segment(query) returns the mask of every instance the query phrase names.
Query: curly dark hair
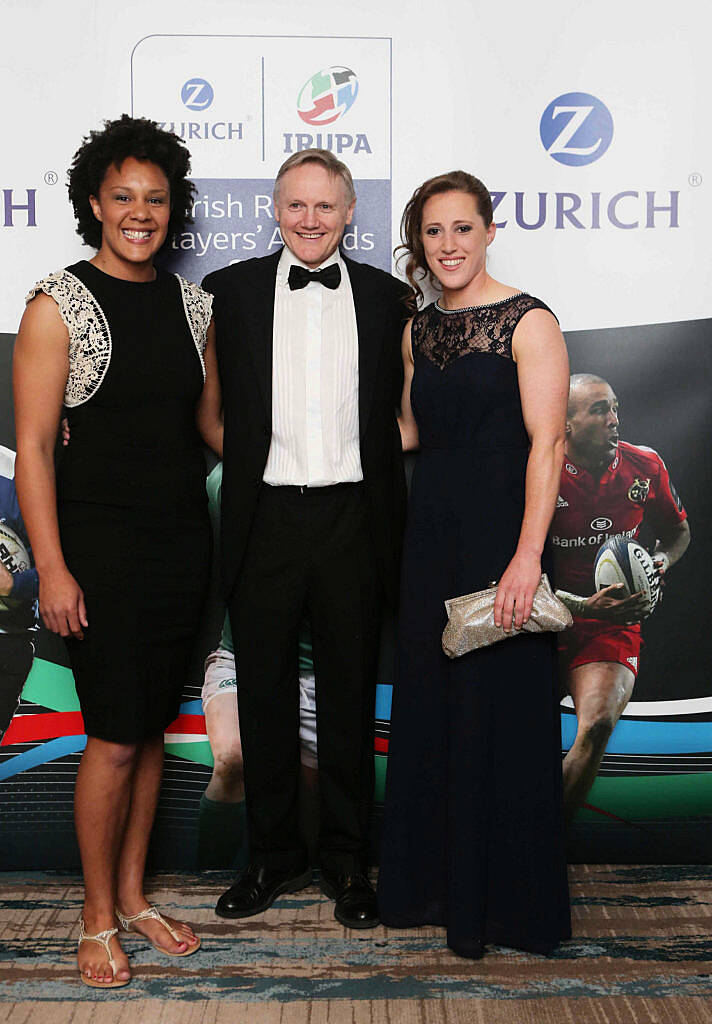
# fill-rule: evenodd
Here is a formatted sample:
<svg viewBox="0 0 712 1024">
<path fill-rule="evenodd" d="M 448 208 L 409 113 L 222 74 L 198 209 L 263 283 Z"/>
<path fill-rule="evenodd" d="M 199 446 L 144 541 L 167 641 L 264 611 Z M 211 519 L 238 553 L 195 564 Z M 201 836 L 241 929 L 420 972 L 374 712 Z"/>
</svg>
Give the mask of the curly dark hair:
<svg viewBox="0 0 712 1024">
<path fill-rule="evenodd" d="M 103 130 L 89 132 L 75 154 L 68 175 L 68 190 L 77 223 L 77 232 L 85 243 L 98 250 L 101 246 L 102 227 L 92 211 L 88 197 L 98 195 L 101 184 L 110 165 L 120 167 L 126 158 L 151 161 L 162 169 L 169 182 L 171 211 L 166 240 L 192 222 L 192 208 L 195 186 L 187 177 L 190 170 L 190 154 L 180 138 L 175 134 L 162 130 L 155 121 L 144 118 L 133 118 L 125 114 L 118 119 L 104 122 Z"/>
<path fill-rule="evenodd" d="M 493 220 L 493 211 L 490 193 L 482 181 L 470 174 L 461 170 L 455 170 L 429 179 L 416 189 L 406 206 L 401 221 L 401 244 L 393 251 L 398 261 L 406 257 L 405 274 L 415 292 L 418 305 L 422 302 L 424 295 L 419 283 L 429 276 L 429 271 L 421 237 L 421 229 L 423 208 L 427 200 L 433 196 L 453 191 L 463 192 L 475 198 L 479 213 L 488 229 Z"/>
</svg>

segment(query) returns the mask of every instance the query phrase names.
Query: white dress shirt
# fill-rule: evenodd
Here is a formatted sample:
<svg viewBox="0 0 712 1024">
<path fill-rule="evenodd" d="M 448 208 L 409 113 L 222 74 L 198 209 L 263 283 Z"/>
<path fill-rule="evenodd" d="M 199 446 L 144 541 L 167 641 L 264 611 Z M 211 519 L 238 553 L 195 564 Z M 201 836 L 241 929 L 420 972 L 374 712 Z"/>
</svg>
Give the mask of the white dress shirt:
<svg viewBox="0 0 712 1024">
<path fill-rule="evenodd" d="M 360 455 L 358 397 L 358 337 L 353 297 L 348 272 L 337 250 L 319 269 L 337 263 L 342 271 L 338 289 L 329 289 L 317 282 L 311 282 L 302 289 L 291 291 L 288 284 L 289 269 L 294 264 L 304 266 L 285 245 L 278 265 L 274 309 L 272 389 L 272 438 L 263 480 L 272 485 L 324 486 L 344 482 L 356 482 L 363 479 Z"/>
</svg>

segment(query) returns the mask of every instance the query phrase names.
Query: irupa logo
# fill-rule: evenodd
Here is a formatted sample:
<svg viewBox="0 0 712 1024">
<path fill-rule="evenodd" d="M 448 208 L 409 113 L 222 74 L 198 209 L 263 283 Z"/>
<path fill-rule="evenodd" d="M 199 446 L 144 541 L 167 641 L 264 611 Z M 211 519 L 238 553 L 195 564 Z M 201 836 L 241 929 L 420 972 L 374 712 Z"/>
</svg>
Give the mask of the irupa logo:
<svg viewBox="0 0 712 1024">
<path fill-rule="evenodd" d="M 354 135 L 346 133 L 284 133 L 284 153 L 289 154 L 311 148 L 319 148 L 326 149 L 338 155 L 347 152 L 354 154 L 361 152 L 371 153 L 372 151 L 368 138 L 365 133 L 358 133 Z"/>
<path fill-rule="evenodd" d="M 297 109 L 299 116 L 305 123 L 315 126 L 325 126 L 333 123 L 346 113 L 354 103 L 358 94 L 359 83 L 356 74 L 351 69 L 339 66 L 322 70 L 313 75 L 303 86 L 298 96 Z"/>
<path fill-rule="evenodd" d="M 347 113 L 356 101 L 359 89 L 358 77 L 354 71 L 346 67 L 334 66 L 322 70 L 311 76 L 302 87 L 297 97 L 297 115 L 309 126 L 319 128 L 333 124 Z M 310 148 L 326 149 L 339 155 L 343 153 L 356 154 L 360 152 L 371 153 L 372 149 L 366 133 L 357 132 L 318 132 L 312 133 L 284 133 L 284 153 L 289 154 Z"/>
</svg>

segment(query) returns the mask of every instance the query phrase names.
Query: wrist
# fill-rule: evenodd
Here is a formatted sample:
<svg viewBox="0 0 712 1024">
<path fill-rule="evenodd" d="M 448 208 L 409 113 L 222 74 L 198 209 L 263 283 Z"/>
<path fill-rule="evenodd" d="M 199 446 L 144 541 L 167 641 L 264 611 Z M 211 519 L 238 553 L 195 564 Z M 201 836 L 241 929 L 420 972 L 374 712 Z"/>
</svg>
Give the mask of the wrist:
<svg viewBox="0 0 712 1024">
<path fill-rule="evenodd" d="M 670 558 L 667 553 L 662 550 L 658 550 L 653 553 L 653 560 L 660 563 L 660 570 L 662 574 L 666 573 L 670 565 Z"/>
<path fill-rule="evenodd" d="M 63 573 L 68 571 L 66 564 L 63 559 L 59 560 L 52 559 L 45 561 L 40 561 L 35 564 L 40 579 Z"/>
<path fill-rule="evenodd" d="M 555 590 L 556 595 L 568 609 L 572 614 L 581 617 L 595 617 L 591 611 L 587 606 L 588 599 L 584 597 L 559 590 Z"/>
<path fill-rule="evenodd" d="M 522 558 L 532 561 L 541 561 L 542 550 L 542 546 L 537 546 L 530 543 L 519 543 L 514 556 Z"/>
</svg>

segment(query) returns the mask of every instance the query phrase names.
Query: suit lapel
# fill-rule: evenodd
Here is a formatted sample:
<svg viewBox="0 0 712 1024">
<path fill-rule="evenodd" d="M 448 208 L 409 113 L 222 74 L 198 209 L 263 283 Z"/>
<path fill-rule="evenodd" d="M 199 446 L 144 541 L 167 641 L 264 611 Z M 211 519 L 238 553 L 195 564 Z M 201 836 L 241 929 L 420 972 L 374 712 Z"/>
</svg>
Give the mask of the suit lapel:
<svg viewBox="0 0 712 1024">
<path fill-rule="evenodd" d="M 282 249 L 258 262 L 256 268 L 259 272 L 259 276 L 255 282 L 254 292 L 250 295 L 247 339 L 257 374 L 260 392 L 265 408 L 267 423 L 271 425 L 272 407 L 272 377 L 274 309 L 277 269 Z"/>
<path fill-rule="evenodd" d="M 342 255 L 350 278 L 356 317 L 359 354 L 359 427 L 360 437 L 364 436 L 375 390 L 376 376 L 382 340 L 382 333 L 379 328 L 378 304 L 375 300 L 374 290 L 370 281 L 368 273 L 361 264 Z"/>
</svg>

